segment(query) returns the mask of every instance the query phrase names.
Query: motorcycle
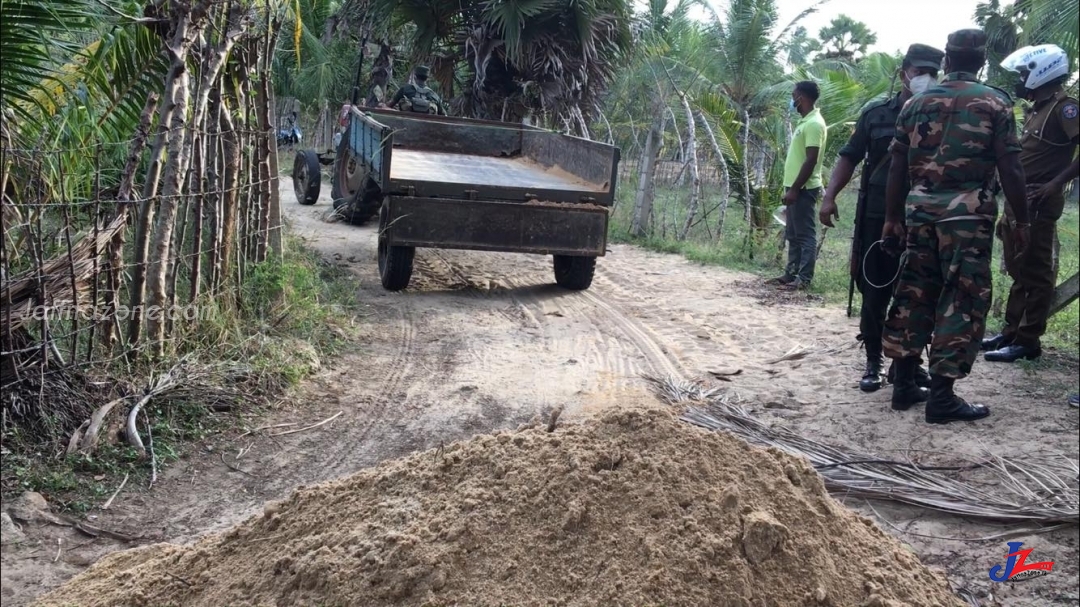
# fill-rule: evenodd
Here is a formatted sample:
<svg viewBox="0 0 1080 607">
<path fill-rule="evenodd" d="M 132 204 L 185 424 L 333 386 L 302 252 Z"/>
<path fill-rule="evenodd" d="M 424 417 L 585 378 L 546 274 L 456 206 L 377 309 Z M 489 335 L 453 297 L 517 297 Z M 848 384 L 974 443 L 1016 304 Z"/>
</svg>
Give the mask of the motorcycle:
<svg viewBox="0 0 1080 607">
<path fill-rule="evenodd" d="M 301 131 L 297 125 L 292 125 L 292 126 L 278 131 L 277 140 L 278 146 L 290 147 L 301 143 L 302 135 Z"/>
</svg>

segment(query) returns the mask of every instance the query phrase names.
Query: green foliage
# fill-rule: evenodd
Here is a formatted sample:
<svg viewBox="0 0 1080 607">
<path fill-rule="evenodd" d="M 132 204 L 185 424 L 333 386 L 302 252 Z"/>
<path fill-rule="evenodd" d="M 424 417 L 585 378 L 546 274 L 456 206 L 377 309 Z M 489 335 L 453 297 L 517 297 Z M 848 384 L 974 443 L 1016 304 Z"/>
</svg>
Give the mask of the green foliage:
<svg viewBox="0 0 1080 607">
<path fill-rule="evenodd" d="M 824 48 L 827 49 L 826 56 L 830 58 L 839 58 L 849 60 L 853 60 L 857 57 L 865 54 L 869 46 L 876 43 L 877 37 L 865 23 L 856 20 L 846 15 L 842 14 L 832 20 L 828 26 L 822 28 L 819 32 L 819 37 Z"/>
</svg>

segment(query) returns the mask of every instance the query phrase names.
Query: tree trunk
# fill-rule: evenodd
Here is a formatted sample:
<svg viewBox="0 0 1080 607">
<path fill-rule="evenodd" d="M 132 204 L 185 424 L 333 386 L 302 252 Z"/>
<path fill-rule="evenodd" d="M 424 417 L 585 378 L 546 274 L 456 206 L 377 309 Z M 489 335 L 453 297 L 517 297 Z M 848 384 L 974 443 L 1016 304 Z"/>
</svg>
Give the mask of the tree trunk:
<svg viewBox="0 0 1080 607">
<path fill-rule="evenodd" d="M 678 240 L 685 240 L 688 236 L 698 211 L 699 201 L 699 196 L 701 189 L 696 142 L 696 132 L 695 123 L 691 107 L 685 94 L 680 95 L 684 111 L 686 115 L 688 132 L 685 148 L 690 169 L 691 189 L 687 213 L 683 227 L 678 236 Z"/>
<path fill-rule="evenodd" d="M 719 217 L 717 226 L 716 243 L 721 241 L 724 228 L 730 195 L 730 180 L 729 171 L 725 157 L 719 146 L 707 117 L 699 111 L 697 115 L 698 120 L 704 128 L 706 132 L 714 154 L 717 159 L 720 176 L 720 190 Z"/>
<path fill-rule="evenodd" d="M 663 141 L 663 137 L 666 126 L 666 114 L 663 110 L 663 99 L 658 96 L 653 99 L 652 110 L 653 120 L 646 138 L 642 165 L 630 233 L 635 237 L 643 237 L 647 235 L 649 230 L 649 222 L 652 215 L 655 190 L 655 172 L 657 160 Z"/>
<path fill-rule="evenodd" d="M 149 303 L 147 319 L 147 333 L 151 341 L 152 355 L 157 359 L 164 354 L 165 335 L 162 315 L 167 312 L 167 272 L 172 249 L 172 241 L 180 199 L 184 193 L 184 180 L 187 164 L 188 107 L 190 100 L 189 73 L 185 66 L 188 52 L 187 39 L 191 24 L 185 15 L 178 19 L 173 45 L 175 53 L 172 72 L 177 75 L 167 86 L 166 93 L 178 111 L 173 114 L 170 126 L 173 134 L 168 145 L 168 157 L 163 178 L 162 198 L 154 225 L 147 276 L 147 284 L 149 288 Z"/>
<path fill-rule="evenodd" d="M 120 338 L 116 314 L 119 307 L 119 296 L 123 266 L 123 251 L 126 238 L 126 230 L 121 228 L 110 241 L 107 248 L 107 261 L 106 290 L 104 296 L 106 312 L 100 322 L 103 336 L 103 341 L 110 358 L 114 349 Z M 158 93 L 151 93 L 147 99 L 136 130 L 125 166 L 117 196 L 119 203 L 117 210 L 117 217 L 128 216 L 134 203 L 134 181 L 149 134 L 153 116 L 156 111 L 159 98 Z"/>
<path fill-rule="evenodd" d="M 221 121 L 222 167 L 223 167 L 220 240 L 220 251 L 217 255 L 215 269 L 215 292 L 232 277 L 233 259 L 237 245 L 238 202 L 240 199 L 241 159 L 239 138 L 235 128 L 231 112 L 227 109 L 221 112 Z"/>
<path fill-rule="evenodd" d="M 149 252 L 150 234 L 154 216 L 155 204 L 161 176 L 163 159 L 162 155 L 168 147 L 171 137 L 170 126 L 177 107 L 173 96 L 167 96 L 160 110 L 157 135 L 151 155 L 150 164 L 141 197 L 142 201 L 137 219 L 133 269 L 130 288 L 130 315 L 128 327 L 128 343 L 134 346 L 141 338 L 142 320 Z M 166 77 L 166 91 L 170 90 L 180 71 L 186 68 L 183 63 L 174 61 Z"/>
</svg>

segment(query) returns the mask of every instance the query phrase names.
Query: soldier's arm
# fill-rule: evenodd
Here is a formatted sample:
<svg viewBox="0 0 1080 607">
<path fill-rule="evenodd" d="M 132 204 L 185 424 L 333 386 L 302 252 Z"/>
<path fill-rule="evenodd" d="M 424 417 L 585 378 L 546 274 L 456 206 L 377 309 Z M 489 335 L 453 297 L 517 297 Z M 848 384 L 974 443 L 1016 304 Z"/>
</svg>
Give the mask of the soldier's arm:
<svg viewBox="0 0 1080 607">
<path fill-rule="evenodd" d="M 908 189 L 908 154 L 910 143 L 910 134 L 914 129 L 914 118 L 910 109 L 912 105 L 906 104 L 898 117 L 896 127 L 896 134 L 889 147 L 891 159 L 886 188 L 886 222 L 898 224 L 904 222 L 905 208 L 905 193 Z"/>
<path fill-rule="evenodd" d="M 399 87 L 391 99 L 386 105 L 390 107 L 396 107 L 405 95 L 406 86 Z"/>
<path fill-rule="evenodd" d="M 850 182 L 859 163 L 865 158 L 869 144 L 869 129 L 867 116 L 869 112 L 864 112 L 859 118 L 855 128 L 847 143 L 841 149 L 838 154 L 839 157 L 831 175 L 823 199 L 827 201 L 833 200 Z"/>
<path fill-rule="evenodd" d="M 1029 211 L 1027 203 L 1025 177 L 1020 160 L 1021 149 L 1016 133 L 1015 117 L 1011 107 L 1006 107 L 995 113 L 994 120 L 994 151 L 1000 184 L 1007 201 L 1013 212 L 1013 217 L 1018 224 L 1029 224 Z"/>
</svg>

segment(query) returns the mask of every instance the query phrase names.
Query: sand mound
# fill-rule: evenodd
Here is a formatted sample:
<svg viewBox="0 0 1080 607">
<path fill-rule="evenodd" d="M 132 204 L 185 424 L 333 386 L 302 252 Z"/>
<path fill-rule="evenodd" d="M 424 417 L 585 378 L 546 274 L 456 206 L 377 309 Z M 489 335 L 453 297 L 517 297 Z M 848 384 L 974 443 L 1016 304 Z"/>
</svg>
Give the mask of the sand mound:
<svg viewBox="0 0 1080 607">
<path fill-rule="evenodd" d="M 948 590 L 944 578 L 926 569 L 903 545 L 829 498 L 816 474 L 805 463 L 778 452 L 758 450 L 730 437 L 693 428 L 656 409 L 612 412 L 597 420 L 548 432 L 542 427 L 484 436 L 382 465 L 336 482 L 299 490 L 234 529 L 187 546 L 162 544 L 110 555 L 61 588 L 42 598 L 38 605 L 122 606 L 452 606 L 546 605 L 675 606 L 963 606 Z"/>
</svg>

